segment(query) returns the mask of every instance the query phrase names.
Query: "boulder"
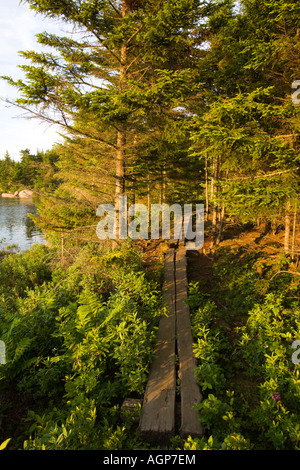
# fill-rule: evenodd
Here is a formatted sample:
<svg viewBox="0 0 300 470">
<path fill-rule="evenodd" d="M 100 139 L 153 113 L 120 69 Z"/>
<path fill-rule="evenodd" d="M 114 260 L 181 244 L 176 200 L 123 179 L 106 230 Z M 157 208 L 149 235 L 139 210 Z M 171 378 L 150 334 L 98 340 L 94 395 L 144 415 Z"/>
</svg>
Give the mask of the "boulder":
<svg viewBox="0 0 300 470">
<path fill-rule="evenodd" d="M 29 190 L 23 190 L 19 192 L 18 197 L 21 199 L 25 199 L 32 198 L 33 194 L 33 191 Z"/>
<path fill-rule="evenodd" d="M 3 198 L 14 198 L 14 194 L 8 193 L 2 193 L 1 196 Z"/>
</svg>

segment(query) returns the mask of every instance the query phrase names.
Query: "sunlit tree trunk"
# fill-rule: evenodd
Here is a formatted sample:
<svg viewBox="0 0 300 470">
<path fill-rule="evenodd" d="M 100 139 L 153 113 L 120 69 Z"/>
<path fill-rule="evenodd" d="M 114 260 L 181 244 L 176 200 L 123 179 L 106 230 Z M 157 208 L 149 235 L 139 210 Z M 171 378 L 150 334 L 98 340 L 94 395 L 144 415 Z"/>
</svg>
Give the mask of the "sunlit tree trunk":
<svg viewBox="0 0 300 470">
<path fill-rule="evenodd" d="M 207 153 L 206 151 L 205 160 L 205 184 L 206 202 L 206 212 L 205 217 L 206 221 L 208 221 L 209 215 L 209 190 L 208 171 L 208 162 Z"/>
<path fill-rule="evenodd" d="M 211 191 L 212 195 L 212 239 L 211 246 L 213 247 L 215 244 L 218 216 L 218 208 L 216 199 L 217 197 L 218 188 L 217 186 L 219 174 L 219 161 L 218 157 L 214 159 L 213 168 L 212 189 Z"/>
<path fill-rule="evenodd" d="M 223 205 L 220 214 L 219 224 L 218 233 L 216 241 L 216 244 L 219 245 L 220 241 L 221 243 L 223 229 L 224 223 L 225 209 L 225 205 Z"/>
<path fill-rule="evenodd" d="M 126 164 L 126 142 L 127 134 L 126 123 L 120 123 L 118 128 L 117 135 L 116 165 L 116 174 L 115 197 L 116 225 L 116 240 L 119 236 L 120 222 L 120 209 L 119 198 L 125 195 L 126 185 L 125 187 Z M 121 94 L 126 85 L 127 71 L 127 59 L 128 51 L 126 41 L 121 45 L 120 54 L 120 66 L 119 91 Z M 122 6 L 122 18 L 126 17 L 130 9 L 129 1 L 123 1 Z M 114 242 L 114 246 L 118 245 Z"/>
<path fill-rule="evenodd" d="M 289 255 L 290 251 L 290 241 L 291 221 L 291 216 L 290 212 L 291 208 L 291 202 L 289 201 L 288 200 L 286 208 L 285 221 L 285 228 L 284 247 L 284 251 L 286 255 Z"/>
<path fill-rule="evenodd" d="M 295 203 L 294 212 L 293 226 L 292 239 L 291 256 L 294 261 L 295 258 L 295 245 L 296 233 L 297 215 L 297 203 Z"/>
</svg>

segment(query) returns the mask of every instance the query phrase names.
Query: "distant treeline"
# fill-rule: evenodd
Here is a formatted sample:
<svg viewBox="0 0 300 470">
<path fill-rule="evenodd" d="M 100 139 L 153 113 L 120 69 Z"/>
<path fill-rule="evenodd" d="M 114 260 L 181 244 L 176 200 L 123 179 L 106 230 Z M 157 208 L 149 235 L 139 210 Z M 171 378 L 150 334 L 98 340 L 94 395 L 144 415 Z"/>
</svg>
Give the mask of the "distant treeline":
<svg viewBox="0 0 300 470">
<path fill-rule="evenodd" d="M 31 154 L 29 149 L 20 151 L 21 157 L 20 161 L 13 160 L 7 152 L 1 160 L 0 158 L 0 192 L 14 192 L 24 188 L 28 188 L 42 191 L 45 190 L 52 190 L 56 189 L 58 185 L 58 181 L 56 177 L 56 169 L 55 164 L 58 159 L 58 155 L 54 150 L 42 151 L 37 151 L 36 154 Z"/>
</svg>

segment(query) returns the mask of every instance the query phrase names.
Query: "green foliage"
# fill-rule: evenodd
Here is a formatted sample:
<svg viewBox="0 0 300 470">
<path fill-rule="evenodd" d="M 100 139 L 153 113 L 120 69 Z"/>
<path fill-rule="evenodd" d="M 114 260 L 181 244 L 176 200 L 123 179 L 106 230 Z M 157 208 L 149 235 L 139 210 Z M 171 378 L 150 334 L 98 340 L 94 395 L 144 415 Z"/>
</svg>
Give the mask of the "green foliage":
<svg viewBox="0 0 300 470">
<path fill-rule="evenodd" d="M 197 342 L 194 346 L 194 354 L 198 362 L 195 372 L 196 377 L 202 390 L 205 392 L 208 390 L 217 392 L 223 389 L 225 382 L 225 378 L 220 365 L 219 360 L 225 352 L 227 347 L 224 339 L 220 339 L 220 333 L 213 324 L 216 317 L 216 305 L 199 292 L 199 283 L 190 284 L 189 297 L 188 302 L 193 312 L 192 323 L 192 328 L 194 336 Z"/>
<path fill-rule="evenodd" d="M 99 203 L 112 201 L 115 196 L 115 187 L 121 182 L 126 194 L 145 199 L 151 184 L 152 195 L 157 194 L 166 186 L 164 197 L 171 197 L 174 186 L 180 186 L 179 192 L 182 199 L 187 190 L 191 198 L 195 199 L 196 183 L 183 182 L 183 176 L 191 168 L 188 156 L 188 138 L 184 125 L 189 116 L 185 109 L 189 97 L 200 91 L 193 58 L 196 52 L 193 48 L 195 29 L 202 14 L 199 1 L 171 0 L 140 2 L 99 1 L 79 2 L 34 1 L 26 0 L 29 7 L 38 13 L 72 25 L 72 33 L 61 36 L 45 32 L 37 35 L 37 40 L 48 52 L 24 51 L 19 54 L 26 59 L 26 64 L 20 66 L 24 77 L 16 81 L 9 77 L 1 77 L 18 90 L 18 96 L 14 104 L 45 121 L 60 126 L 65 136 L 65 143 L 58 148 L 60 158 L 55 166 L 55 176 L 61 184 L 53 195 L 55 199 L 43 198 L 39 208 L 39 223 L 41 228 L 53 232 L 95 224 L 95 209 Z M 121 155 L 126 177 L 118 174 Z M 145 177 L 145 167 L 148 167 L 148 182 Z M 42 182 L 40 177 L 37 183 L 40 189 Z M 153 157 L 149 163 L 149 151 Z M 57 188 L 50 184 L 51 191 Z"/>
<path fill-rule="evenodd" d="M 20 161 L 15 161 L 6 153 L 3 159 L 0 160 L 0 192 L 9 192 L 13 193 L 21 190 L 25 188 L 32 189 L 39 191 L 52 191 L 58 187 L 59 183 L 56 177 L 57 170 L 55 164 L 58 159 L 58 155 L 55 150 L 51 150 L 44 152 L 38 151 L 36 155 L 32 155 L 28 149 L 26 149 L 21 151 L 21 157 Z"/>
<path fill-rule="evenodd" d="M 15 294 L 11 297 L 22 297 L 25 293 L 27 289 L 32 289 L 34 286 L 42 284 L 51 279 L 51 262 L 52 253 L 43 245 L 33 245 L 30 251 L 22 253 L 17 256 L 10 254 L 4 257 L 1 262 L 0 279 L 0 284 L 1 294 L 6 294 L 10 293 Z"/>
<path fill-rule="evenodd" d="M 297 216 L 299 193 L 299 108 L 291 102 L 291 83 L 299 77 L 299 9 L 294 0 L 276 1 L 241 0 L 238 10 L 233 0 L 211 1 L 170 0 L 141 2 L 25 0 L 33 11 L 71 24 L 74 34 L 62 38 L 48 32 L 37 35 L 38 42 L 52 51 L 40 53 L 31 50 L 20 54 L 31 63 L 21 66 L 25 79 L 3 78 L 20 92 L 15 104 L 45 121 L 58 123 L 66 134 L 65 142 L 54 151 L 32 155 L 25 149 L 20 162 L 13 162 L 7 153 L 0 163 L 0 191 L 11 191 L 29 186 L 48 194 L 39 201 L 38 225 L 47 232 L 53 247 L 61 247 L 61 268 L 56 250 L 38 246 L 21 255 L 5 256 L 0 265 L 0 333 L 7 346 L 8 363 L 0 367 L 1 390 L 24 395 L 31 423 L 20 432 L 26 449 L 121 449 L 136 440 L 129 426 L 119 424 L 118 409 L 126 393 L 142 396 L 152 355 L 158 318 L 161 313 L 159 285 L 144 271 L 141 253 L 126 244 L 110 254 L 95 248 L 96 207 L 102 202 L 111 202 L 117 194 L 128 194 L 132 200 L 178 202 L 203 199 L 205 185 L 214 214 L 230 214 L 245 222 L 261 217 L 282 223 L 293 207 Z M 278 259 L 278 266 L 249 253 L 225 253 L 220 250 L 215 261 L 211 295 L 202 295 L 197 284 L 190 285 L 189 297 L 197 363 L 195 373 L 205 398 L 198 408 L 208 434 L 201 440 L 188 439 L 184 444 L 185 450 L 270 448 L 299 449 L 299 370 L 291 365 L 291 342 L 299 336 L 299 283 L 283 276 L 275 281 L 271 276 L 276 268 L 290 266 L 287 257 Z"/>
<path fill-rule="evenodd" d="M 203 395 L 203 400 L 197 407 L 200 414 L 200 420 L 205 430 L 205 436 L 200 440 L 190 438 L 179 445 L 186 450 L 267 449 L 289 450 L 299 448 L 299 395 L 300 391 L 299 366 L 292 363 L 292 342 L 299 338 L 300 327 L 298 302 L 293 298 L 299 291 L 299 283 L 286 278 L 277 284 L 267 281 L 263 289 L 258 281 L 261 277 L 256 270 L 256 266 L 265 265 L 264 277 L 272 277 L 272 270 L 283 262 L 281 258 L 266 267 L 263 260 L 258 253 L 246 256 L 242 253 L 230 254 L 220 249 L 216 257 L 213 276 L 216 284 L 210 295 L 202 294 L 199 283 L 191 283 L 189 290 L 189 303 L 192 313 L 192 323 L 195 339 L 194 352 L 197 359 L 195 374 Z M 293 285 L 293 297 L 290 293 L 291 285 Z"/>
<path fill-rule="evenodd" d="M 299 198 L 299 141 L 295 136 L 299 129 L 299 107 L 292 104 L 291 89 L 293 81 L 299 76 L 299 52 L 297 48 L 299 21 L 295 17 L 295 2 L 287 0 L 283 2 L 267 1 L 262 2 L 245 0 L 238 3 L 238 8 L 234 8 L 233 2 L 227 1 L 223 2 L 211 1 L 208 8 L 208 22 L 204 26 L 209 37 L 210 44 L 206 54 L 201 59 L 199 66 L 201 80 L 204 81 L 206 109 L 197 112 L 189 122 L 192 144 L 190 149 L 192 157 L 198 156 L 200 161 L 206 161 L 208 173 L 208 182 L 215 185 L 215 192 L 210 203 L 220 210 L 225 206 L 227 214 L 236 216 L 243 222 L 252 221 L 261 216 L 271 220 L 282 220 L 286 206 Z"/>
<path fill-rule="evenodd" d="M 2 285 L 2 297 L 1 336 L 7 347 L 7 363 L 0 367 L 1 388 L 4 394 L 13 389 L 15 394 L 21 394 L 29 407 L 28 424 L 23 431 L 25 449 L 120 449 L 136 438 L 129 428 L 129 423 L 121 427 L 119 411 L 124 398 L 129 395 L 142 396 L 145 388 L 155 344 L 157 324 L 162 311 L 159 286 L 143 270 L 143 256 L 137 248 L 123 247 L 111 253 L 98 255 L 85 249 L 83 257 L 79 252 L 76 262 L 64 269 L 53 263 L 53 254 L 44 247 L 35 247 L 28 252 L 4 258 L 0 266 L 0 276 L 7 272 L 12 273 Z M 10 446 L 18 446 L 21 436 L 14 434 Z M 1 412 L 9 422 L 9 411 L 4 408 Z M 34 277 L 40 269 L 40 277 Z M 29 273 L 33 274 L 29 281 Z M 9 312 L 5 307 L 9 304 Z"/>
</svg>

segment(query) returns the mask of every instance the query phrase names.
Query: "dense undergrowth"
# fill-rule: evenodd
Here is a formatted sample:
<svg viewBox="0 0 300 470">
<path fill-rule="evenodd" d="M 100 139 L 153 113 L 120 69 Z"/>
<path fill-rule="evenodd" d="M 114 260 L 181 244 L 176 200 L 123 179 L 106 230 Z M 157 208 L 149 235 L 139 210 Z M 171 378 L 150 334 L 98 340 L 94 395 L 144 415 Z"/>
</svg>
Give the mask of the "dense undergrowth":
<svg viewBox="0 0 300 470">
<path fill-rule="evenodd" d="M 4 442 L 8 449 L 76 450 L 80 449 L 115 450 L 144 448 L 147 444 L 140 442 L 134 417 L 128 416 L 124 422 L 120 415 L 120 407 L 126 397 L 143 397 L 154 349 L 158 320 L 162 312 L 161 295 L 161 263 L 156 269 L 146 270 L 142 250 L 127 244 L 112 252 L 101 253 L 92 246 L 88 246 L 78 253 L 76 260 L 66 268 L 61 266 L 55 252 L 37 244 L 29 252 L 5 256 L 0 264 L 0 337 L 6 344 L 7 363 L 0 366 L 0 444 Z M 266 261 L 260 253 L 248 253 L 220 248 L 216 253 L 207 290 L 198 282 L 190 282 L 188 301 L 192 315 L 192 327 L 195 340 L 194 351 L 198 361 L 195 373 L 203 395 L 203 401 L 199 406 L 200 418 L 205 430 L 204 438 L 182 440 L 178 435 L 173 439 L 169 448 L 187 450 L 300 449 L 300 366 L 292 358 L 300 359 L 300 353 L 291 348 L 295 340 L 300 340 L 299 277 L 278 271 L 289 271 L 289 262 L 284 256 Z"/>
<path fill-rule="evenodd" d="M 34 246 L 28 252 L 6 256 L 0 264 L 0 339 L 5 342 L 7 360 L 5 365 L 0 365 L 0 444 L 4 442 L 8 449 L 44 449 L 48 450 L 81 449 L 128 449 L 139 446 L 138 437 L 129 418 L 125 423 L 120 420 L 120 407 L 125 397 L 142 397 L 154 348 L 158 319 L 162 312 L 160 297 L 160 266 L 150 274 L 144 269 L 142 250 L 127 244 L 112 252 L 101 253 L 94 247 L 86 247 L 77 255 L 77 259 L 67 267 L 61 267 L 59 262 L 55 261 L 56 253 L 41 245 Z"/>
<path fill-rule="evenodd" d="M 254 254 L 229 250 L 219 250 L 212 269 L 212 288 L 209 294 L 202 292 L 200 282 L 191 282 L 189 292 L 189 304 L 192 311 L 192 323 L 195 340 L 194 352 L 198 360 L 196 373 L 203 395 L 203 400 L 199 407 L 201 421 L 205 429 L 205 436 L 201 439 L 189 439 L 180 446 L 185 449 L 241 449 L 300 450 L 300 378 L 299 351 L 293 349 L 293 342 L 300 339 L 300 308 L 299 304 L 300 278 L 283 272 L 277 276 L 273 273 L 289 269 L 289 261 L 284 257 L 278 257 L 268 262 L 258 253 Z"/>
</svg>

